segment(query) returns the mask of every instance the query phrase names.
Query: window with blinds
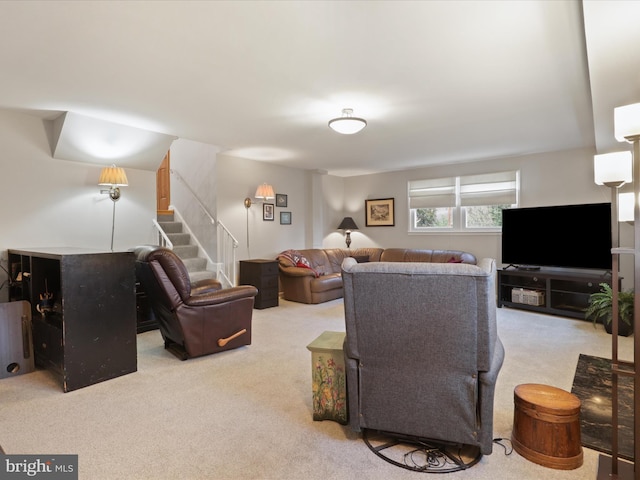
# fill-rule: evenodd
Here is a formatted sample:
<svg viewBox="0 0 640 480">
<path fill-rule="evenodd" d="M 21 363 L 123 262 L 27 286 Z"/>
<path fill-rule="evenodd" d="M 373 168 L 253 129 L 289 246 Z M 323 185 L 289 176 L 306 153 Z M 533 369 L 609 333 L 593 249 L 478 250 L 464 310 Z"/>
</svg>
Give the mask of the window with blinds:
<svg viewBox="0 0 640 480">
<path fill-rule="evenodd" d="M 502 172 L 408 181 L 408 200 L 411 231 L 456 230 L 480 229 L 497 230 L 501 228 L 502 209 L 517 207 L 519 190 L 519 171 L 507 171 Z"/>
</svg>

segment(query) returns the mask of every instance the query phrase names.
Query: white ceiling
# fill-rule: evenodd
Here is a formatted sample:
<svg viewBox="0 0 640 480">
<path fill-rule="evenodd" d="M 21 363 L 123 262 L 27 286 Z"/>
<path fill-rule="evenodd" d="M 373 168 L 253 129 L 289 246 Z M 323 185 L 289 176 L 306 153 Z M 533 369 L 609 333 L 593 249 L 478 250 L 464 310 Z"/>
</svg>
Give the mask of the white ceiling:
<svg viewBox="0 0 640 480">
<path fill-rule="evenodd" d="M 66 111 L 215 145 L 227 154 L 294 167 L 325 170 L 338 176 L 403 169 L 432 164 L 468 161 L 595 146 L 600 154 L 620 148 L 613 136 L 613 107 L 640 101 L 640 2 L 634 1 L 392 1 L 165 1 L 125 2 L 97 1 L 0 1 L 0 108 L 16 109 L 49 118 Z M 341 136 L 328 129 L 327 122 L 347 106 L 369 123 L 358 135 Z"/>
</svg>

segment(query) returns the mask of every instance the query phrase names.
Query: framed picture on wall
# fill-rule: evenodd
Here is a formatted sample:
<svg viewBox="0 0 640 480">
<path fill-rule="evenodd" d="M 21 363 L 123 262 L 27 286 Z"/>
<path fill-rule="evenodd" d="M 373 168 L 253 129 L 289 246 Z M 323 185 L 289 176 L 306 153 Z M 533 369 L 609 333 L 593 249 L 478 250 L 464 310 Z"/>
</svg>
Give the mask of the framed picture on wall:
<svg viewBox="0 0 640 480">
<path fill-rule="evenodd" d="M 276 193 L 276 206 L 279 207 L 287 207 L 288 205 L 288 196 L 285 194 Z"/>
<path fill-rule="evenodd" d="M 292 221 L 292 219 L 291 212 L 287 211 L 282 211 L 284 212 L 280 212 L 280 224 L 285 225 L 291 225 Z"/>
<path fill-rule="evenodd" d="M 387 198 L 385 199 L 377 199 L 365 200 L 365 210 L 366 226 L 395 226 L 394 203 L 394 198 Z"/>
<path fill-rule="evenodd" d="M 269 203 L 265 203 L 264 205 L 263 203 L 263 221 L 274 221 L 274 204 Z"/>
</svg>

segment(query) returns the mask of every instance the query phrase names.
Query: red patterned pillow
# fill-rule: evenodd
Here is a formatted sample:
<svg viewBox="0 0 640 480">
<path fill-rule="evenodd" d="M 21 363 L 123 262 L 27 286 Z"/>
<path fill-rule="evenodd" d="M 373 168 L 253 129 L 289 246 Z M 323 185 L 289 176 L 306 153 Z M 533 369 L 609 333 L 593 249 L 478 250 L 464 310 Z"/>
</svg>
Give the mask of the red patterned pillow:
<svg viewBox="0 0 640 480">
<path fill-rule="evenodd" d="M 319 276 L 318 272 L 311 267 L 309 262 L 305 257 L 301 257 L 296 264 L 297 267 L 305 268 L 309 269 L 314 273 L 315 277 L 319 277 Z"/>
</svg>

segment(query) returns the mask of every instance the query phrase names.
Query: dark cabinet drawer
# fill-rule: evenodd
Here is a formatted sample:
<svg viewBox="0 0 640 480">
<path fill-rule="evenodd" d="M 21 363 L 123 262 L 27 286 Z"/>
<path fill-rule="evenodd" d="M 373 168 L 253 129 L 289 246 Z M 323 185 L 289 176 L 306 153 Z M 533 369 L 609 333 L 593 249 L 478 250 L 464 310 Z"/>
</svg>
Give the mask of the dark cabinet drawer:
<svg viewBox="0 0 640 480">
<path fill-rule="evenodd" d="M 256 285 L 259 290 L 273 288 L 277 290 L 279 285 L 279 277 L 276 275 L 272 275 L 268 276 L 263 276 L 255 281 Z"/>
<path fill-rule="evenodd" d="M 254 285 L 258 290 L 258 294 L 255 298 L 254 306 L 258 309 L 272 307 L 278 305 L 279 278 L 278 262 L 274 260 L 269 260 L 257 259 L 240 261 L 239 282 L 240 285 Z"/>
</svg>

